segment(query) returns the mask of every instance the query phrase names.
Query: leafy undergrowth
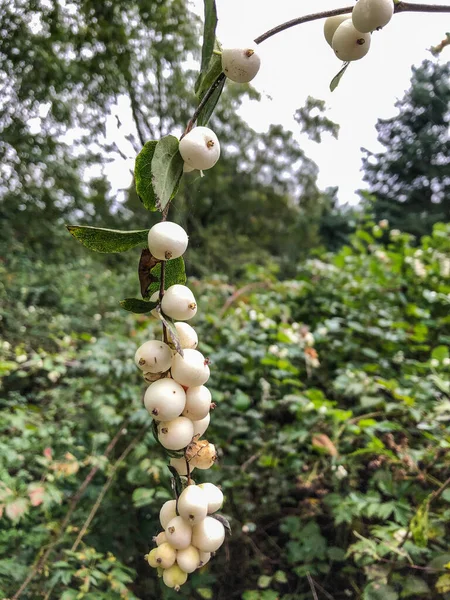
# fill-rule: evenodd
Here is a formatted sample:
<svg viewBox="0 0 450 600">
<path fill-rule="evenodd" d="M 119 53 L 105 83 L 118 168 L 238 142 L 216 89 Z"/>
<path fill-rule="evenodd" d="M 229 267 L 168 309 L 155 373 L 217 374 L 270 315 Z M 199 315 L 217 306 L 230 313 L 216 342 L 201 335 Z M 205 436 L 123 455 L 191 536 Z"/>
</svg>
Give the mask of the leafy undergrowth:
<svg viewBox="0 0 450 600">
<path fill-rule="evenodd" d="M 450 598 L 450 488 L 444 486 L 450 475 L 450 226 L 440 225 L 415 248 L 406 234 L 376 226 L 358 232 L 341 253 L 302 263 L 294 280 L 281 282 L 255 267 L 252 281 L 240 290 L 217 277 L 205 283 L 189 282 L 200 304 L 194 324 L 203 342 L 200 349 L 213 362 L 210 386 L 217 406 L 207 437 L 221 448 L 220 474 L 213 469 L 208 479 L 222 485 L 226 498 L 224 510 L 234 529 L 226 550 L 189 580 L 177 597 L 251 600 L 301 600 L 313 597 L 312 588 L 319 598 L 379 600 Z M 121 311 L 118 305 L 132 279 L 88 259 L 82 264 L 49 265 L 35 260 L 31 277 L 28 264 L 2 264 L 0 371 L 2 378 L 0 424 L 0 595 L 12 598 L 35 564 L 40 568 L 20 598 L 102 599 L 176 597 L 162 586 L 143 559 L 158 528 L 158 508 L 171 494 L 166 458 L 146 427 L 150 420 L 141 403 L 144 388 L 132 361 L 137 345 L 159 332 L 156 322 Z M 76 493 L 87 476 L 90 482 L 81 496 Z M 93 513 L 101 489 L 105 495 Z"/>
</svg>

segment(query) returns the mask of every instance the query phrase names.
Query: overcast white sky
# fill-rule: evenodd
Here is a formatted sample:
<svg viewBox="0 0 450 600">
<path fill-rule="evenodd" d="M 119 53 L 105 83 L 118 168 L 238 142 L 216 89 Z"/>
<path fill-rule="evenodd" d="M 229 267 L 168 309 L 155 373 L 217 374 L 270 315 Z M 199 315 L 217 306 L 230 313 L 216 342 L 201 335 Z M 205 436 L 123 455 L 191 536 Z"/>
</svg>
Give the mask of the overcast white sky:
<svg viewBox="0 0 450 600">
<path fill-rule="evenodd" d="M 273 123 L 280 123 L 296 133 L 299 128 L 293 118 L 294 111 L 303 105 L 308 95 L 325 100 L 327 107 L 327 116 L 341 126 L 338 141 L 328 135 L 321 144 L 316 144 L 304 136 L 297 136 L 306 152 L 320 166 L 319 187 L 338 186 L 340 203 L 355 203 L 359 200 L 354 191 L 363 187 L 361 168 L 361 146 L 375 151 L 382 147 L 377 143 L 375 125 L 378 118 L 387 118 L 397 113 L 394 104 L 408 87 L 412 64 L 420 64 L 423 59 L 432 56 L 426 49 L 440 42 L 450 28 L 450 14 L 402 13 L 394 16 L 391 22 L 381 31 L 373 34 L 371 47 L 367 56 L 351 64 L 339 86 L 332 94 L 329 90 L 329 83 L 342 65 L 323 38 L 323 20 L 301 25 L 279 34 L 262 43 L 259 48 L 262 60 L 261 69 L 252 83 L 263 96 L 261 103 L 248 102 L 242 107 L 241 114 L 257 131 L 264 131 Z M 223 45 L 241 45 L 278 24 L 298 16 L 347 5 L 349 0 L 216 0 L 219 20 L 216 34 Z M 114 161 L 106 170 L 113 187 L 124 188 L 130 184 L 130 172 L 133 168 L 133 160 L 130 156 L 129 164 Z M 190 0 L 193 10 L 203 17 L 203 0 Z M 450 48 L 446 48 L 439 60 L 450 60 Z M 128 106 L 116 107 L 122 118 Z M 446 4 L 441 0 L 435 0 L 435 4 Z M 112 116 L 111 125 L 116 122 Z"/>
</svg>

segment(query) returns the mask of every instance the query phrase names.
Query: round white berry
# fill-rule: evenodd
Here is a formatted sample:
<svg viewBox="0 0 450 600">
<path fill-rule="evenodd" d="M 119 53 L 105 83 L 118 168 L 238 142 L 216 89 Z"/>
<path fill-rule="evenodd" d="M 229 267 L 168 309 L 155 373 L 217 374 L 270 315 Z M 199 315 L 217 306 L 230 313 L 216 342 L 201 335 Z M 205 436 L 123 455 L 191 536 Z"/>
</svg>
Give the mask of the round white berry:
<svg viewBox="0 0 450 600">
<path fill-rule="evenodd" d="M 179 550 L 177 553 L 177 563 L 181 569 L 187 573 L 191 573 L 195 571 L 198 567 L 200 563 L 200 554 L 198 549 L 191 545 L 189 547 L 183 550 Z"/>
<path fill-rule="evenodd" d="M 186 399 L 186 394 L 182 386 L 177 383 L 172 379 L 165 378 L 154 382 L 147 389 L 144 398 L 144 404 L 146 409 L 155 419 L 163 421 L 170 421 L 181 415 L 185 407 Z"/>
<path fill-rule="evenodd" d="M 343 61 L 355 61 L 364 57 L 369 50 L 371 41 L 371 33 L 363 33 L 355 29 L 354 25 L 350 19 L 345 21 L 337 28 L 332 40 L 332 47 L 338 57 Z"/>
<path fill-rule="evenodd" d="M 183 171 L 184 173 L 188 173 L 193 171 L 195 170 L 194 167 L 192 167 L 185 162 L 183 166 Z"/>
<path fill-rule="evenodd" d="M 195 127 L 180 140 L 179 149 L 181 155 L 186 164 L 194 169 L 205 170 L 212 168 L 216 163 L 220 156 L 220 145 L 217 137 L 213 131 L 206 127 Z"/>
<path fill-rule="evenodd" d="M 211 553 L 209 552 L 205 552 L 199 551 L 199 563 L 198 568 L 202 567 L 208 563 L 211 557 Z"/>
<path fill-rule="evenodd" d="M 150 230 L 148 236 L 148 246 L 151 253 L 154 257 L 160 260 L 168 260 L 177 258 L 183 255 L 186 250 L 188 243 L 188 236 L 184 229 L 179 225 L 172 222 L 164 221 L 154 225 Z"/>
<path fill-rule="evenodd" d="M 159 546 L 164 543 L 167 542 L 166 536 L 164 531 L 161 531 L 154 539 L 154 540 L 157 546 Z"/>
<path fill-rule="evenodd" d="M 194 317 L 197 311 L 197 305 L 192 291 L 186 286 L 180 284 L 176 284 L 169 287 L 165 292 L 161 302 L 161 310 L 169 317 L 179 320 L 188 320 Z"/>
<path fill-rule="evenodd" d="M 261 61 L 259 56 L 255 50 L 256 45 L 254 43 L 244 48 L 232 48 L 222 50 L 222 68 L 227 77 L 233 81 L 239 83 L 248 83 L 255 77 L 259 70 Z"/>
<path fill-rule="evenodd" d="M 212 517 L 207 517 L 192 528 L 192 545 L 204 552 L 213 552 L 217 551 L 224 541 L 225 535 L 225 529 L 221 522 Z"/>
<path fill-rule="evenodd" d="M 366 33 L 376 30 L 385 26 L 391 19 L 394 13 L 394 5 L 393 0 L 358 0 L 352 12 L 352 19 L 354 27 L 359 31 Z"/>
<path fill-rule="evenodd" d="M 196 332 L 193 327 L 188 324 L 184 322 L 175 322 L 174 324 L 177 332 L 181 347 L 183 348 L 195 349 L 198 344 L 198 337 Z"/>
<path fill-rule="evenodd" d="M 178 550 L 186 548 L 191 544 L 192 533 L 192 529 L 188 522 L 184 520 L 181 516 L 177 516 L 168 523 L 165 531 L 168 542 L 172 547 Z"/>
<path fill-rule="evenodd" d="M 156 550 L 155 556 L 156 560 L 158 566 L 164 569 L 170 568 L 175 562 L 176 558 L 176 551 L 169 543 L 165 542 L 159 546 Z"/>
<path fill-rule="evenodd" d="M 187 476 L 187 468 L 186 459 L 183 457 L 179 458 L 171 458 L 170 463 L 171 466 L 174 467 L 180 476 Z M 189 473 L 191 474 L 195 467 L 194 467 L 189 464 Z"/>
<path fill-rule="evenodd" d="M 170 500 L 165 502 L 162 506 L 160 510 L 159 516 L 161 525 L 163 529 L 166 529 L 168 523 L 177 515 L 176 510 L 176 500 Z"/>
<path fill-rule="evenodd" d="M 182 415 L 187 417 L 194 421 L 198 421 L 206 417 L 209 413 L 212 397 L 210 391 L 205 386 L 201 385 L 202 386 L 189 387 L 186 391 L 186 403 Z"/>
<path fill-rule="evenodd" d="M 203 490 L 196 485 L 189 485 L 183 490 L 178 499 L 178 511 L 181 516 L 192 525 L 200 522 L 207 516 L 208 504 L 207 496 L 203 491 Z"/>
<path fill-rule="evenodd" d="M 206 431 L 209 425 L 210 421 L 210 413 L 208 413 L 203 419 L 199 420 L 193 421 L 194 427 L 194 436 L 202 436 Z"/>
<path fill-rule="evenodd" d="M 327 42 L 332 47 L 332 40 L 335 32 L 339 25 L 346 20 L 351 18 L 351 14 L 344 14 L 346 15 L 341 15 L 330 17 L 325 20 L 324 27 L 324 35 Z"/>
<path fill-rule="evenodd" d="M 158 440 L 166 449 L 173 450 L 179 450 L 187 446 L 193 438 L 194 426 L 192 421 L 185 417 L 178 417 L 170 421 L 163 421 L 158 424 Z"/>
<path fill-rule="evenodd" d="M 147 554 L 145 558 L 147 559 L 148 563 L 151 567 L 156 568 L 158 567 L 158 564 L 156 560 L 156 556 L 157 548 L 154 548 Z"/>
<path fill-rule="evenodd" d="M 182 570 L 177 564 L 176 564 L 163 571 L 163 580 L 165 585 L 170 588 L 174 588 L 177 592 L 186 581 L 187 579 L 187 573 Z"/>
<path fill-rule="evenodd" d="M 172 353 L 170 347 L 164 342 L 156 340 L 153 340 L 146 342 L 138 348 L 135 354 L 135 364 L 145 373 L 159 373 L 167 371 L 171 367 Z"/>
<path fill-rule="evenodd" d="M 221 490 L 215 485 L 211 483 L 202 483 L 197 486 L 202 489 L 206 495 L 208 502 L 208 513 L 214 513 L 222 507 L 223 503 L 223 494 Z"/>
<path fill-rule="evenodd" d="M 199 351 L 192 349 L 185 349 L 183 352 L 184 356 L 183 357 L 178 353 L 173 356 L 171 368 L 171 373 L 174 380 L 186 387 L 193 387 L 200 386 L 206 383 L 210 375 L 210 370 L 207 362 L 204 357 Z"/>
</svg>

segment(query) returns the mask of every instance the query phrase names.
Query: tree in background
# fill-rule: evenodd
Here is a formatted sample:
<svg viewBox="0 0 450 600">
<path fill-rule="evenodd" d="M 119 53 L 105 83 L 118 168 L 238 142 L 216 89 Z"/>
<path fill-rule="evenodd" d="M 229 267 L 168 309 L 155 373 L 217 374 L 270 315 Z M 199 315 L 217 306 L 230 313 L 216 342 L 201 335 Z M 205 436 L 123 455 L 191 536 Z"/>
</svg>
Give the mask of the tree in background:
<svg viewBox="0 0 450 600">
<path fill-rule="evenodd" d="M 70 219 L 103 226 L 141 228 L 149 217 L 138 209 L 139 200 L 134 191 L 127 192 L 125 203 L 112 198 L 110 187 L 101 171 L 106 162 L 124 153 L 123 145 L 106 137 L 108 120 L 114 102 L 126 100 L 135 128 L 134 134 L 124 135 L 125 126 L 117 118 L 117 139 L 127 137 L 137 152 L 146 140 L 163 136 L 188 120 L 195 102 L 192 92 L 194 75 L 183 62 L 186 55 L 198 58 L 200 32 L 197 19 L 180 0 L 117 2 L 101 5 L 84 0 L 77 0 L 69 5 L 21 2 L 6 3 L 0 11 L 1 28 L 8 33 L 2 41 L 0 68 L 5 74 L 1 88 L 0 141 L 0 217 L 10 225 L 1 232 L 8 244 L 24 242 L 34 253 L 40 249 L 64 257 L 66 234 L 60 225 Z M 219 167 L 205 178 L 191 177 L 175 205 L 174 218 L 188 226 L 191 234 L 190 271 L 199 274 L 218 270 L 234 277 L 245 272 L 245 263 L 274 264 L 285 274 L 295 272 L 295 264 L 321 242 L 321 218 L 335 209 L 332 195 L 317 188 L 317 168 L 290 134 L 280 126 L 271 126 L 261 137 L 235 113 L 247 94 L 256 102 L 260 96 L 249 86 L 228 86 L 212 124 L 223 142 L 223 159 Z M 328 131 L 336 135 L 337 126 L 321 116 L 311 115 L 314 108 L 323 111 L 323 103 L 311 99 L 296 115 L 302 130 L 319 142 L 321 132 Z M 223 253 L 230 231 L 234 232 L 233 252 Z"/>
<path fill-rule="evenodd" d="M 199 22 L 182 0 L 139 0 L 131 3 L 120 0 L 104 3 L 79 0 L 69 3 L 38 3 L 25 0 L 4 2 L 0 11 L 0 24 L 3 33 L 0 60 L 1 81 L 0 130 L 1 134 L 0 151 L 0 217 L 11 224 L 1 234 L 24 241 L 36 248 L 42 246 L 55 248 L 61 246 L 61 238 L 55 234 L 55 223 L 77 214 L 92 222 L 98 218 L 105 224 L 112 224 L 114 211 L 120 213 L 122 207 L 110 199 L 108 185 L 101 174 L 103 163 L 120 150 L 104 137 L 111 106 L 121 97 L 127 98 L 137 131 L 136 152 L 150 135 L 163 135 L 175 124 L 186 120 L 191 102 L 185 82 L 189 74 L 182 63 L 187 55 L 198 52 Z"/>
<path fill-rule="evenodd" d="M 420 67 L 414 68 L 410 88 L 396 105 L 399 110 L 399 115 L 386 120 L 379 120 L 377 125 L 378 139 L 385 148 L 385 152 L 375 153 L 366 150 L 363 160 L 364 178 L 369 184 L 369 190 L 376 198 L 373 207 L 377 220 L 387 218 L 391 225 L 419 236 L 431 232 L 434 222 L 450 220 L 450 141 L 449 134 L 450 112 L 450 64 L 425 60 Z"/>
</svg>

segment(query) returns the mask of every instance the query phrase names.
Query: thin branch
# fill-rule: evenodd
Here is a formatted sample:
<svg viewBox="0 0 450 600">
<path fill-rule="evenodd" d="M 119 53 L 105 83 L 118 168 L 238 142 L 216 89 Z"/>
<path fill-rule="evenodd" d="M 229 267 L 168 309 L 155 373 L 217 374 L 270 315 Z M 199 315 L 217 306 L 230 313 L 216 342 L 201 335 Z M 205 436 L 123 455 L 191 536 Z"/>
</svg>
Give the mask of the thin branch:
<svg viewBox="0 0 450 600">
<path fill-rule="evenodd" d="M 308 22 L 309 22 L 343 14 L 351 13 L 353 9 L 353 6 L 346 7 L 315 13 L 296 18 L 281 24 L 271 29 L 254 39 L 255 44 L 259 44 L 273 36 L 292 27 Z"/>
<path fill-rule="evenodd" d="M 350 6 L 312 14 L 296 18 L 281 24 L 255 38 L 255 43 L 259 44 L 273 36 L 292 27 L 305 23 L 343 14 L 351 13 L 354 6 Z M 450 12 L 450 6 L 439 5 L 419 4 L 404 2 L 399 2 L 394 9 L 394 13 L 407 12 L 417 12 L 440 13 L 445 13 Z"/>
<path fill-rule="evenodd" d="M 47 561 L 50 554 L 61 539 L 70 520 L 83 494 L 99 469 L 99 465 L 92 468 L 75 494 L 71 499 L 68 511 L 59 527 L 53 540 L 42 555 L 40 559 L 37 560 L 24 581 L 11 600 L 18 600 L 22 594 L 34 578 L 38 572 L 42 570 Z M 110 442 L 104 452 L 102 456 L 107 457 L 111 452 L 123 434 L 129 420 L 128 417 Z"/>
<path fill-rule="evenodd" d="M 309 572 L 307 572 L 307 577 L 313 596 L 314 600 L 319 600 L 317 594 L 314 583 Z"/>
</svg>

